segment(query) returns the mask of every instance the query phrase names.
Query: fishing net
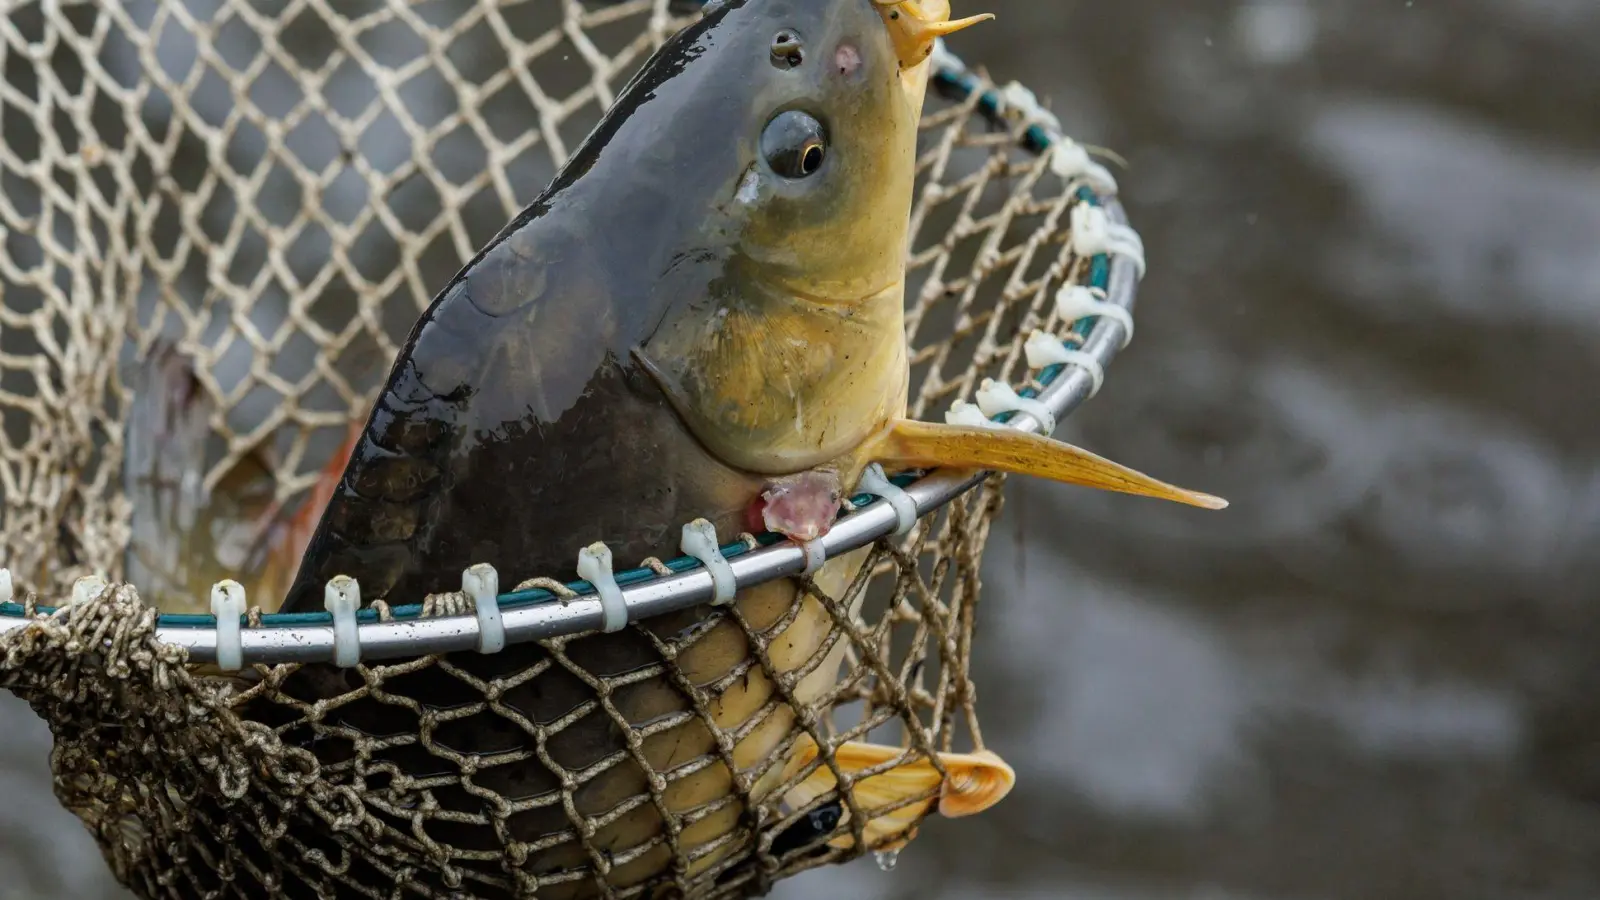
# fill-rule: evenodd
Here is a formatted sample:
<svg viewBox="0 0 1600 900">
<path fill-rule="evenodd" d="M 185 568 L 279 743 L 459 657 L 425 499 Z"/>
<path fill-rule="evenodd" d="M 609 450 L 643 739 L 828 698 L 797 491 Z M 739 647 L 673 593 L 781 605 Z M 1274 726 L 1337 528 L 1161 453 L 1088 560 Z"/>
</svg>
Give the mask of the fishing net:
<svg viewBox="0 0 1600 900">
<path fill-rule="evenodd" d="M 852 553 L 865 561 L 857 578 L 793 576 L 782 604 L 698 607 L 628 625 L 639 659 L 627 672 L 587 664 L 589 631 L 544 636 L 539 663 L 508 672 L 475 652 L 393 654 L 348 668 L 267 660 L 224 674 L 171 638 L 197 622 L 156 612 L 139 597 L 162 596 L 169 612 L 205 612 L 209 585 L 251 562 L 230 519 L 160 518 L 175 496 L 202 510 L 228 503 L 295 510 L 352 422 L 363 418 L 404 335 L 440 285 L 546 183 L 652 49 L 697 13 L 692 2 L 189 0 L 23 2 L 0 6 L 0 559 L 13 583 L 0 589 L 0 679 L 51 724 L 56 795 L 94 834 L 119 878 L 141 896 L 727 897 L 763 894 L 777 878 L 868 852 L 866 824 L 891 811 L 863 807 L 833 756 L 840 741 L 869 739 L 905 747 L 900 764 L 983 747 L 968 668 L 984 542 L 1001 504 L 1000 477 L 982 479 L 902 534 L 885 534 Z M 942 54 L 923 123 L 908 294 L 914 416 L 934 419 L 1000 381 L 1031 397 L 1048 386 L 1082 400 L 1132 325 L 1103 306 L 1130 272 L 1136 239 L 1098 215 L 1109 180 L 1023 90 L 994 86 Z M 140 413 L 140 372 L 174 346 L 194 361 L 193 455 L 152 453 L 139 430 L 165 413 Z M 471 619 L 471 597 L 443 591 L 363 614 L 374 622 Z M 533 579 L 501 603 L 559 608 L 592 585 Z M 174 563 L 164 538 L 175 527 L 207 532 L 205 563 Z M 506 734 L 504 753 L 468 756 L 451 748 L 463 728 Z M 558 699 L 559 714 L 531 720 L 503 698 L 529 688 Z M 709 640 L 733 641 L 743 657 L 708 674 L 691 661 Z M 938 786 L 900 800 L 900 839 L 937 803 Z M 696 562 L 678 559 L 618 574 L 624 586 L 687 571 Z M 802 803 L 788 789 L 821 771 L 843 784 Z M 309 691 L 297 675 L 338 671 L 341 691 Z M 763 551 L 771 536 L 745 536 L 724 548 L 729 559 Z M 810 617 L 815 640 L 796 651 L 794 624 Z M 250 610 L 246 630 L 275 628 L 274 617 Z"/>
</svg>

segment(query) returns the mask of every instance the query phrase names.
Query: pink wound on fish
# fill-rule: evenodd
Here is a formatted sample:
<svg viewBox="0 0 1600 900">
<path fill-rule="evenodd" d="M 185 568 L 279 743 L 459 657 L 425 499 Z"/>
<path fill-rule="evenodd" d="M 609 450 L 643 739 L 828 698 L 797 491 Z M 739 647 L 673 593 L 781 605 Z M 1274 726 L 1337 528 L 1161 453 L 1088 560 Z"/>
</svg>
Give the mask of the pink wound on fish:
<svg viewBox="0 0 1600 900">
<path fill-rule="evenodd" d="M 840 74 L 848 76 L 854 73 L 860 68 L 861 58 L 858 49 L 850 44 L 841 44 L 836 53 L 836 64 Z"/>
<path fill-rule="evenodd" d="M 829 531 L 840 509 L 843 498 L 843 489 L 838 474 L 826 471 L 810 471 L 774 480 L 758 501 L 762 523 L 765 529 L 791 538 L 800 542 L 815 540 Z"/>
</svg>

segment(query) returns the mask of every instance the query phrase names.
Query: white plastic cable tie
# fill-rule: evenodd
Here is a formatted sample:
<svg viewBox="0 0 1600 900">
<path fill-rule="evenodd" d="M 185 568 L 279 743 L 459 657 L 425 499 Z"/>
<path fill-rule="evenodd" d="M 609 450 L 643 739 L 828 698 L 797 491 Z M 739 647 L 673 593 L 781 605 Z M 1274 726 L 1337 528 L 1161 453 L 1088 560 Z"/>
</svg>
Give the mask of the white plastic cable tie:
<svg viewBox="0 0 1600 900">
<path fill-rule="evenodd" d="M 1053 172 L 1064 181 L 1069 183 L 1081 178 L 1087 181 L 1090 187 L 1103 195 L 1116 195 L 1119 189 L 1117 181 L 1108 168 L 1093 159 L 1086 148 L 1072 139 L 1062 135 L 1056 135 L 1051 150 L 1050 166 Z"/>
<path fill-rule="evenodd" d="M 106 588 L 108 583 L 102 576 L 92 574 L 79 577 L 75 581 L 71 590 L 69 604 L 80 604 L 89 602 L 101 594 Z"/>
<path fill-rule="evenodd" d="M 613 633 L 627 626 L 628 612 L 622 592 L 614 577 L 612 553 L 604 543 L 598 542 L 580 551 L 577 572 L 579 577 L 593 585 L 597 592 L 602 609 L 602 632 Z"/>
<path fill-rule="evenodd" d="M 241 618 L 246 612 L 246 593 L 242 585 L 230 578 L 217 583 L 212 588 L 210 600 L 211 611 L 216 620 L 216 665 L 224 671 L 239 671 L 243 668 L 242 631 Z"/>
<path fill-rule="evenodd" d="M 1105 253 L 1124 256 L 1134 263 L 1140 280 L 1144 277 L 1146 270 L 1145 254 L 1142 240 L 1131 227 L 1117 223 L 1112 223 L 1104 208 L 1080 202 L 1071 209 L 1071 224 L 1073 251 L 1081 257 L 1089 257 Z"/>
<path fill-rule="evenodd" d="M 721 553 L 714 526 L 707 520 L 702 518 L 683 525 L 680 548 L 683 553 L 700 561 L 706 568 L 712 579 L 714 587 L 712 605 L 726 605 L 733 602 L 737 588 L 736 580 L 731 566 Z"/>
<path fill-rule="evenodd" d="M 1134 333 L 1134 322 L 1131 312 L 1127 308 L 1104 299 L 1102 294 L 1095 289 L 1082 285 L 1066 285 L 1056 294 L 1056 308 L 1062 319 L 1070 325 L 1084 318 L 1093 317 L 1110 318 L 1123 326 L 1121 346 L 1124 350 L 1131 341 Z"/>
<path fill-rule="evenodd" d="M 1057 337 L 1036 329 L 1026 343 L 1024 348 L 1030 368 L 1044 368 L 1051 365 L 1071 365 L 1082 369 L 1088 373 L 1092 381 L 1090 397 L 1097 394 L 1104 382 L 1104 367 L 1097 358 L 1087 352 L 1069 347 Z"/>
<path fill-rule="evenodd" d="M 895 512 L 897 519 L 896 536 L 902 536 L 908 533 L 916 524 L 918 517 L 915 501 L 907 492 L 895 485 L 887 478 L 880 464 L 875 463 L 868 466 L 861 476 L 859 490 L 879 497 L 886 501 Z"/>
<path fill-rule="evenodd" d="M 1032 90 L 1018 82 L 1012 81 L 1000 89 L 1000 97 L 1006 108 L 1019 112 L 1025 122 L 1038 124 L 1054 135 L 1059 133 L 1062 127 L 1059 118 L 1041 104 Z"/>
<path fill-rule="evenodd" d="M 931 58 L 932 62 L 932 67 L 935 72 L 944 72 L 952 74 L 963 74 L 966 70 L 966 66 L 956 55 L 949 51 L 943 38 L 936 38 Z"/>
<path fill-rule="evenodd" d="M 0 568 L 0 603 L 7 603 L 12 602 L 14 595 L 14 589 L 12 577 L 8 568 Z"/>
<path fill-rule="evenodd" d="M 963 400 L 955 400 L 945 415 L 946 424 L 974 427 L 993 428 L 1001 428 L 1008 427 L 1003 423 L 996 422 L 985 416 L 978 406 Z"/>
<path fill-rule="evenodd" d="M 462 591 L 472 600 L 478 625 L 478 653 L 483 654 L 499 653 L 507 645 L 502 615 L 498 604 L 499 586 L 498 572 L 491 564 L 478 563 L 463 571 Z"/>
<path fill-rule="evenodd" d="M 337 575 L 325 584 L 325 607 L 333 619 L 334 664 L 341 668 L 352 668 L 360 663 L 360 643 L 359 630 L 356 616 L 360 606 L 360 590 L 357 580 L 345 575 Z"/>
<path fill-rule="evenodd" d="M 826 561 L 826 555 L 825 548 L 821 539 L 814 540 L 802 543 L 800 546 L 805 555 L 805 568 L 801 574 L 808 576 L 820 570 Z"/>
<path fill-rule="evenodd" d="M 1036 399 L 1025 398 L 1019 395 L 1010 384 L 992 379 L 985 379 L 975 394 L 975 399 L 979 408 L 986 416 L 993 417 L 1005 413 L 1024 413 L 1031 416 L 1041 424 L 1044 433 L 1049 434 L 1055 430 L 1056 418 L 1047 405 Z"/>
</svg>

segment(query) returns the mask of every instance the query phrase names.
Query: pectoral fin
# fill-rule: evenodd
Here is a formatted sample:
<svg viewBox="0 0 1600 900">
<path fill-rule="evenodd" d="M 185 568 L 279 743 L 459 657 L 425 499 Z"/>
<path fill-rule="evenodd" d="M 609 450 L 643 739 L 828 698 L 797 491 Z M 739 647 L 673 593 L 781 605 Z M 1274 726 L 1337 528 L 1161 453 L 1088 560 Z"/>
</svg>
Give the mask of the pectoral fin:
<svg viewBox="0 0 1600 900">
<path fill-rule="evenodd" d="M 852 794 L 856 804 L 869 819 L 864 828 L 867 848 L 877 851 L 895 850 L 906 845 L 916 835 L 916 827 L 936 801 L 939 814 L 952 818 L 984 812 L 1006 796 L 1016 781 L 1013 769 L 989 750 L 970 754 L 942 753 L 938 755 L 948 779 L 927 758 L 919 758 L 853 783 Z M 848 775 L 879 767 L 907 754 L 906 748 L 848 741 L 837 749 L 833 757 L 840 770 Z M 837 787 L 833 771 L 824 764 L 784 796 L 787 806 L 798 809 Z M 800 770 L 817 755 L 816 744 L 804 735 L 791 758 L 785 778 Z M 829 845 L 844 849 L 853 845 L 854 835 L 846 832 L 831 840 Z"/>
<path fill-rule="evenodd" d="M 1209 509 L 1224 509 L 1229 503 L 1219 497 L 1174 486 L 1071 445 L 1019 429 L 940 424 L 900 419 L 883 434 L 869 456 L 887 468 L 944 467 L 992 470 L 1012 474 L 1037 476 L 1064 483 L 1162 499 Z"/>
</svg>

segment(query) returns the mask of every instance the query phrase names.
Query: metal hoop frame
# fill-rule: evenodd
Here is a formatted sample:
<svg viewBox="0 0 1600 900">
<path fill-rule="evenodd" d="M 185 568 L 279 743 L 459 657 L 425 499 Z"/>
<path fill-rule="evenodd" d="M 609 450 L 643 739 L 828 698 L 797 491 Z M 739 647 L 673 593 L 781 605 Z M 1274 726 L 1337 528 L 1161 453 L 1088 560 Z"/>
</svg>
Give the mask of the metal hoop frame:
<svg viewBox="0 0 1600 900">
<path fill-rule="evenodd" d="M 219 627 L 215 615 L 160 615 L 155 632 L 160 641 L 186 649 L 192 663 L 224 664 L 231 669 L 259 664 L 326 663 L 349 659 L 348 626 L 328 613 L 262 614 L 259 627 Z M 355 614 L 359 660 L 376 660 L 483 649 L 481 623 L 495 619 L 469 609 L 462 614 L 423 618 L 421 604 L 393 607 L 391 620 L 381 621 L 372 608 Z M 498 594 L 499 625 L 489 644 L 501 646 L 602 629 L 607 620 L 607 607 L 593 583 L 578 581 L 565 585 L 576 597 L 563 599 L 543 588 Z M 1045 389 L 1020 391 L 1020 397 L 1041 402 L 1058 422 L 1095 393 L 1101 373 L 1131 336 L 1120 315 L 1088 316 L 1069 324 L 1084 343 L 1071 354 L 1075 361 L 1045 366 L 1036 378 Z M 645 567 L 615 574 L 628 621 L 635 621 L 713 601 L 717 587 L 710 570 L 696 558 L 684 556 L 665 564 L 672 574 L 663 576 Z M 1133 242 L 1133 253 L 1103 250 L 1092 255 L 1089 287 L 1103 293 L 1105 302 L 1131 311 L 1143 269 L 1142 253 L 1121 206 L 1112 195 L 1080 185 L 1077 196 L 1086 204 L 1104 211 L 1107 222 Z M 810 571 L 807 548 L 770 534 L 759 537 L 754 548 L 742 541 L 719 548 L 740 588 Z M 889 501 L 864 493 L 852 498 L 853 511 L 840 518 L 828 534 L 809 547 L 813 566 L 818 548 L 829 559 L 862 547 L 899 530 L 900 518 Z M 1065 146 L 1083 152 L 1060 134 L 1056 121 L 1027 95 L 1019 102 L 1016 85 L 982 92 L 977 106 L 987 116 L 998 121 L 1008 109 L 1019 111 L 1032 122 L 1024 133 L 1023 146 L 1040 155 Z M 936 470 L 920 477 L 901 475 L 891 480 L 915 502 L 918 517 L 926 516 L 981 484 L 988 474 L 964 475 Z M 936 55 L 932 87 L 955 100 L 967 100 L 983 83 L 941 45 Z M 7 595 L 0 604 L 0 635 L 29 627 L 35 618 L 52 615 L 62 608 L 34 607 L 31 614 Z M 1002 426 L 1038 431 L 1044 423 L 1021 409 L 987 417 Z M 0 569 L 0 586 L 9 587 L 9 574 Z"/>
</svg>

